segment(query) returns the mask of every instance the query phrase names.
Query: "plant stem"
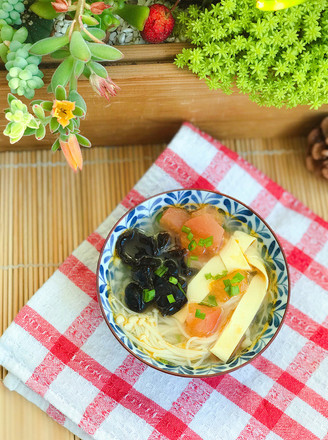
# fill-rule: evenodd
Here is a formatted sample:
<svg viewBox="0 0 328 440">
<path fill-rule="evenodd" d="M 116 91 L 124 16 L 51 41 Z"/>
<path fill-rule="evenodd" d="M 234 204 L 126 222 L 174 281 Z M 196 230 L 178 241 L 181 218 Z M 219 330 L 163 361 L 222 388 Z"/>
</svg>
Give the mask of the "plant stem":
<svg viewBox="0 0 328 440">
<path fill-rule="evenodd" d="M 76 10 L 74 18 L 75 19 L 74 30 L 81 31 L 81 27 L 79 17 L 83 15 L 85 7 L 86 0 L 78 0 L 77 4 L 76 5 Z"/>
</svg>

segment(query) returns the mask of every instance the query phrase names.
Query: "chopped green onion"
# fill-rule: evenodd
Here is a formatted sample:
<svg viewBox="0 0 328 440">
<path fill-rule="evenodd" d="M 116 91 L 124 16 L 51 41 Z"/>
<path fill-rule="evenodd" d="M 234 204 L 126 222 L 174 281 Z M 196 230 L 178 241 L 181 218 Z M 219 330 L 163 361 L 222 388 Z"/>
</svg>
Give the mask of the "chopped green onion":
<svg viewBox="0 0 328 440">
<path fill-rule="evenodd" d="M 228 274 L 228 271 L 224 270 L 226 271 L 221 272 L 221 273 L 214 276 L 213 279 L 216 280 L 220 279 L 224 277 Z"/>
<path fill-rule="evenodd" d="M 198 256 L 191 256 L 188 258 L 192 261 L 198 261 Z"/>
<path fill-rule="evenodd" d="M 209 293 L 200 304 L 203 305 L 211 307 L 216 307 L 218 305 L 216 299 L 214 295 L 210 295 Z"/>
<path fill-rule="evenodd" d="M 206 275 L 205 273 L 205 279 L 207 279 L 208 280 L 213 278 L 212 274 L 211 273 L 207 273 Z"/>
<path fill-rule="evenodd" d="M 202 313 L 200 309 L 196 309 L 195 316 L 197 318 L 204 320 L 206 316 L 206 314 L 204 313 Z"/>
<path fill-rule="evenodd" d="M 197 244 L 195 240 L 193 240 L 189 243 L 188 248 L 191 252 L 192 251 L 196 248 Z"/>
<path fill-rule="evenodd" d="M 188 233 L 187 234 L 191 232 L 191 229 L 190 228 L 185 226 L 184 224 L 182 227 L 182 232 Z"/>
<path fill-rule="evenodd" d="M 185 295 L 186 295 L 186 294 L 179 281 L 177 284 L 177 285 L 181 292 Z"/>
<path fill-rule="evenodd" d="M 148 289 L 144 289 L 143 292 L 143 298 L 145 302 L 150 302 L 155 296 L 155 289 L 150 290 Z"/>
<path fill-rule="evenodd" d="M 205 242 L 206 241 L 202 238 L 200 238 L 198 244 L 200 246 L 204 246 Z"/>
<path fill-rule="evenodd" d="M 229 296 L 231 295 L 231 287 L 233 286 L 226 286 L 224 289 Z"/>
<path fill-rule="evenodd" d="M 178 279 L 172 276 L 170 277 L 169 278 L 169 282 L 172 284 L 176 285 L 178 283 Z"/>
<path fill-rule="evenodd" d="M 223 280 L 225 287 L 231 287 L 231 281 L 228 279 L 224 279 L 226 280 Z"/>
<path fill-rule="evenodd" d="M 245 278 L 242 274 L 238 272 L 231 280 L 232 283 L 239 283 Z"/>
<path fill-rule="evenodd" d="M 239 294 L 240 293 L 239 288 L 239 286 L 231 286 L 230 292 L 230 296 L 234 296 Z"/>
<path fill-rule="evenodd" d="M 162 277 L 168 270 L 168 268 L 164 265 L 161 266 L 154 272 L 157 276 Z"/>
<path fill-rule="evenodd" d="M 172 303 L 176 302 L 176 301 L 173 295 L 172 294 L 168 294 L 170 295 L 167 295 L 168 302 L 171 304 Z"/>
<path fill-rule="evenodd" d="M 187 236 L 187 238 L 190 242 L 193 238 L 193 236 L 192 232 L 189 232 Z"/>
<path fill-rule="evenodd" d="M 160 222 L 161 219 L 165 211 L 166 210 L 162 210 L 161 212 L 156 215 L 155 220 L 156 222 Z"/>
<path fill-rule="evenodd" d="M 210 247 L 213 243 L 213 236 L 211 236 L 207 238 L 204 241 L 204 243 L 205 247 Z"/>
</svg>

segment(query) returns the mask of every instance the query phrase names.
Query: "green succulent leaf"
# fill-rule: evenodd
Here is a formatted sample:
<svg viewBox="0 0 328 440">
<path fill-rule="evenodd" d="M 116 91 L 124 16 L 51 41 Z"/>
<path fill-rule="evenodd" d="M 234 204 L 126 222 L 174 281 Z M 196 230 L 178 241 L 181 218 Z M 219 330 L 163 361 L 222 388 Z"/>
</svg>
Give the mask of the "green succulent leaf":
<svg viewBox="0 0 328 440">
<path fill-rule="evenodd" d="M 91 53 L 89 48 L 80 31 L 74 31 L 71 37 L 69 49 L 71 54 L 75 59 L 83 61 L 85 63 L 89 61 L 91 57 Z"/>
<path fill-rule="evenodd" d="M 75 116 L 80 117 L 84 116 L 85 114 L 84 110 L 80 107 L 76 105 L 74 110 L 73 113 Z"/>
<path fill-rule="evenodd" d="M 93 35 L 93 36 L 99 40 L 103 40 L 105 38 L 106 34 L 107 33 L 103 30 L 99 28 L 87 28 L 88 32 Z M 88 34 L 83 31 L 82 30 L 82 35 L 85 40 L 90 42 L 94 41 Z"/>
<path fill-rule="evenodd" d="M 79 134 L 76 134 L 76 137 L 80 145 L 84 147 L 91 147 L 91 142 L 85 137 Z"/>
<path fill-rule="evenodd" d="M 144 28 L 145 23 L 149 15 L 149 9 L 147 6 L 143 6 L 131 4 L 124 4 L 122 8 L 117 9 L 115 12 L 128 23 L 136 28 L 141 32 Z"/>
<path fill-rule="evenodd" d="M 98 43 L 91 43 L 87 42 L 86 44 L 87 44 L 91 52 L 92 56 L 98 59 L 106 61 L 115 61 L 120 59 L 123 58 L 123 54 L 117 49 L 112 46 L 107 45 Z"/>
<path fill-rule="evenodd" d="M 55 96 L 56 100 L 63 101 L 61 100 L 66 100 L 66 96 L 67 97 L 65 88 L 61 85 L 58 85 L 55 90 Z"/>
<path fill-rule="evenodd" d="M 34 55 L 39 55 L 43 56 L 44 55 L 49 54 L 58 50 L 69 43 L 69 37 L 65 35 L 66 36 L 54 37 L 49 37 L 34 43 L 30 49 L 30 53 Z"/>
<path fill-rule="evenodd" d="M 46 131 L 45 126 L 41 124 L 38 128 L 35 133 L 35 136 L 37 140 L 41 140 L 45 137 Z"/>
<path fill-rule="evenodd" d="M 50 121 L 50 131 L 53 133 L 57 131 L 60 125 L 57 119 L 58 118 L 52 117 Z"/>
<path fill-rule="evenodd" d="M 40 104 L 34 104 L 32 107 L 32 109 L 35 115 L 38 119 L 42 120 L 46 117 L 45 116 L 44 110 Z"/>
<path fill-rule="evenodd" d="M 28 36 L 28 31 L 26 27 L 22 27 L 18 29 L 14 34 L 11 41 L 17 41 L 21 43 L 24 43 L 26 40 Z"/>
<path fill-rule="evenodd" d="M 53 106 L 53 101 L 42 101 L 41 106 L 42 104 L 43 109 L 46 111 L 51 111 Z"/>
<path fill-rule="evenodd" d="M 60 144 L 59 139 L 56 139 L 51 148 L 51 149 L 54 153 L 56 151 L 60 148 Z"/>
<path fill-rule="evenodd" d="M 261 10 L 264 11 L 275 11 L 292 7 L 302 3 L 306 1 L 307 0 L 257 0 L 256 3 L 256 7 Z"/>
<path fill-rule="evenodd" d="M 55 91 L 57 86 L 60 85 L 64 87 L 66 86 L 70 78 L 74 63 L 74 58 L 71 56 L 62 61 L 62 62 L 57 68 L 52 77 L 51 82 L 51 91 Z"/>
<path fill-rule="evenodd" d="M 102 65 L 101 64 L 94 61 L 90 61 L 87 65 L 90 69 L 92 71 L 99 76 L 103 78 L 107 78 L 108 74 L 106 68 Z"/>
<path fill-rule="evenodd" d="M 50 2 L 46 2 L 38 0 L 30 6 L 30 10 L 40 17 L 46 19 L 50 20 L 56 18 L 59 14 L 55 11 Z"/>
<path fill-rule="evenodd" d="M 70 54 L 69 50 L 67 49 L 60 49 L 56 51 L 51 53 L 50 56 L 55 59 L 63 59 L 67 58 Z"/>
<path fill-rule="evenodd" d="M 87 25 L 90 26 L 94 26 L 99 24 L 99 22 L 95 17 L 88 15 L 82 15 L 82 22 Z"/>
<path fill-rule="evenodd" d="M 75 102 L 75 105 L 83 109 L 86 114 L 87 108 L 86 104 L 85 102 L 81 95 L 75 90 L 70 91 L 70 92 L 68 97 L 69 101 Z"/>
</svg>

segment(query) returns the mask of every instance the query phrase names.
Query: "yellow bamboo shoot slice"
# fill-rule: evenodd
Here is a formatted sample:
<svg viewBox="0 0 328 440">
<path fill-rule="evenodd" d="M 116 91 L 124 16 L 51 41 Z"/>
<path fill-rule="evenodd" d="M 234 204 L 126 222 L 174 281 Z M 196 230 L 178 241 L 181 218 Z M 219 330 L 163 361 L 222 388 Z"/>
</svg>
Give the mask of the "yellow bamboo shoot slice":
<svg viewBox="0 0 328 440">
<path fill-rule="evenodd" d="M 221 256 L 214 256 L 209 260 L 190 282 L 188 286 L 187 293 L 187 297 L 190 302 L 194 302 L 198 303 L 202 301 L 210 292 L 209 286 L 213 279 L 206 279 L 205 276 L 206 274 L 210 273 L 214 276 L 219 274 L 226 270 L 226 268 L 222 261 Z"/>
<path fill-rule="evenodd" d="M 245 252 L 249 247 L 256 239 L 256 237 L 250 235 L 242 231 L 235 231 L 233 235 L 233 237 L 237 242 L 243 253 L 245 253 Z"/>
<path fill-rule="evenodd" d="M 250 285 L 238 304 L 230 320 L 219 336 L 217 341 L 210 351 L 224 362 L 228 361 L 243 336 L 253 320 L 262 303 L 267 291 L 265 278 L 257 274 L 251 281 Z"/>
<path fill-rule="evenodd" d="M 235 270 L 251 270 L 251 269 L 242 251 L 235 238 L 231 237 L 230 239 L 220 252 L 220 256 L 225 266 L 229 273 Z"/>
</svg>

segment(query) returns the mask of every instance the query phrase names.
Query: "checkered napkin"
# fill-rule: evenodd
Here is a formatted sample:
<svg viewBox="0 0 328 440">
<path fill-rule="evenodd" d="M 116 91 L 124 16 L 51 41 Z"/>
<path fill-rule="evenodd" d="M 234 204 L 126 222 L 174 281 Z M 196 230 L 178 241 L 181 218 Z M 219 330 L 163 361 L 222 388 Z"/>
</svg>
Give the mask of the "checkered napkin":
<svg viewBox="0 0 328 440">
<path fill-rule="evenodd" d="M 116 440 L 150 440 L 202 439 L 225 440 L 328 439 L 328 224 L 309 210 L 292 196 L 236 154 L 189 124 L 185 124 L 156 162 L 103 224 L 83 242 L 24 307 L 0 340 L 0 363 L 10 370 L 4 384 L 32 401 L 53 418 L 83 439 Z M 288 258 L 292 286 L 291 303 L 285 323 L 276 339 L 265 352 L 250 364 L 230 374 L 208 379 L 181 378 L 164 374 L 144 365 L 127 352 L 112 335 L 101 316 L 96 297 L 96 269 L 99 252 L 110 229 L 126 210 L 153 194 L 181 187 L 195 187 L 219 191 L 237 198 L 249 205 L 265 218 L 278 235 Z"/>
</svg>

